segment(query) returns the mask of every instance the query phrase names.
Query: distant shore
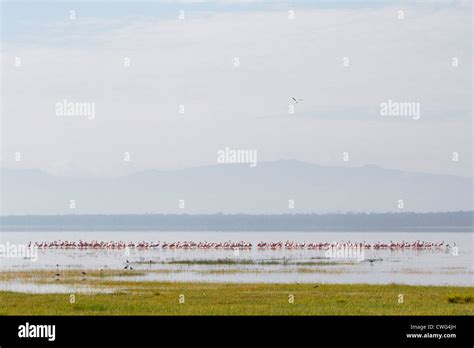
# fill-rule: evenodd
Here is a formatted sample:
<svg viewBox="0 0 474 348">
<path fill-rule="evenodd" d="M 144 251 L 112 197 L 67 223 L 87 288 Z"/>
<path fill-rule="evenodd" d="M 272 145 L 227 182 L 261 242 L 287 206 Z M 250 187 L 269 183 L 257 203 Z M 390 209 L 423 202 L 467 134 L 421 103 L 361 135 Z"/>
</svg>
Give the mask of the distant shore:
<svg viewBox="0 0 474 348">
<path fill-rule="evenodd" d="M 365 213 L 307 214 L 252 215 L 246 214 L 158 214 L 74 215 L 20 215 L 0 216 L 0 231 L 149 231 L 252 231 L 303 231 L 324 232 L 331 231 L 348 232 L 352 231 L 359 232 L 409 232 L 474 232 L 474 211 L 459 211 L 452 212 L 416 213 L 411 212 Z"/>
</svg>

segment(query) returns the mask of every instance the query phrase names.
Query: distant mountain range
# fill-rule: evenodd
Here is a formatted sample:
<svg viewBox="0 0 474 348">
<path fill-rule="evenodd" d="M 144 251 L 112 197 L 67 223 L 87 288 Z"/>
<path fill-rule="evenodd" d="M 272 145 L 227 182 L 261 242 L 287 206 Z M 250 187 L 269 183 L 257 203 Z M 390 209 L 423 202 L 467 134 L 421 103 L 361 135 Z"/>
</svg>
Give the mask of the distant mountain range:
<svg viewBox="0 0 474 348">
<path fill-rule="evenodd" d="M 360 167 L 327 167 L 295 161 L 260 162 L 255 168 L 240 164 L 225 164 L 170 171 L 146 171 L 122 177 L 108 178 L 77 178 L 54 176 L 38 170 L 0 169 L 1 189 L 1 215 L 111 214 L 213 214 L 219 212 L 230 214 L 273 214 L 359 212 L 424 212 L 473 211 L 473 178 L 389 170 L 372 165 Z M 71 199 L 75 204 L 75 209 L 70 209 Z M 403 200 L 403 208 L 399 208 L 399 200 Z M 294 201 L 294 208 L 290 209 L 290 201 Z"/>
</svg>

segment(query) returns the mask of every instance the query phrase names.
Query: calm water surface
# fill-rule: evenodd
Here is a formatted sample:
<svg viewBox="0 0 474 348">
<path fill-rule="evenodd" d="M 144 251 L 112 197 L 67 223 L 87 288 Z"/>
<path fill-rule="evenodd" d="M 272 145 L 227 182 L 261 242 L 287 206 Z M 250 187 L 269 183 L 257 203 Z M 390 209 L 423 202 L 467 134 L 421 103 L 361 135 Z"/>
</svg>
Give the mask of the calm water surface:
<svg viewBox="0 0 474 348">
<path fill-rule="evenodd" d="M 444 233 L 382 232 L 378 233 L 342 232 L 159 232 L 128 231 L 124 232 L 78 232 L 0 232 L 1 243 L 25 244 L 29 242 L 62 240 L 89 241 L 95 240 L 135 242 L 144 241 L 151 242 L 162 241 L 249 241 L 255 246 L 259 241 L 270 242 L 282 241 L 311 242 L 323 242 L 346 241 L 371 243 L 381 241 L 414 241 L 418 240 L 438 242 L 442 241 L 458 247 L 457 255 L 451 250 L 401 250 L 397 251 L 383 250 L 364 250 L 363 260 L 359 262 L 354 258 L 334 258 L 328 259 L 323 250 L 257 250 L 254 246 L 253 250 L 235 252 L 231 250 L 170 250 L 156 249 L 146 250 L 130 249 L 129 254 L 122 250 L 67 250 L 53 249 L 39 250 L 37 261 L 20 258 L 0 258 L 1 270 L 56 270 L 56 263 L 62 269 L 122 269 L 127 259 L 133 263 L 135 270 L 149 271 L 146 275 L 133 277 L 117 277 L 118 280 L 152 281 L 157 280 L 178 281 L 225 282 L 303 283 L 360 283 L 383 284 L 394 283 L 405 284 L 474 286 L 474 239 L 472 233 Z M 172 260 L 216 260 L 225 258 L 236 260 L 266 261 L 271 260 L 285 261 L 286 265 L 184 265 L 166 264 Z M 340 263 L 335 265 L 308 266 L 294 265 L 296 262 L 328 261 Z M 12 284 L 2 283 L 0 289 L 12 289 Z M 150 259 L 153 263 L 147 264 Z"/>
</svg>

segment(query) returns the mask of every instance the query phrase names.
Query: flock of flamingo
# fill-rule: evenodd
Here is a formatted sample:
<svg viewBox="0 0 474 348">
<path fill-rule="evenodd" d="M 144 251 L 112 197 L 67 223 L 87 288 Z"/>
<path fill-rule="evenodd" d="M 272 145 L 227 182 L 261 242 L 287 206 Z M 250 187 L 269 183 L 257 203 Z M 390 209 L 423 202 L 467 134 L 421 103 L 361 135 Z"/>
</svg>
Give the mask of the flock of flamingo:
<svg viewBox="0 0 474 348">
<path fill-rule="evenodd" d="M 251 250 L 254 246 L 249 242 L 244 241 L 234 242 L 230 241 L 224 242 L 200 242 L 188 241 L 166 242 L 148 242 L 144 241 L 135 243 L 134 242 L 112 241 L 65 241 L 57 240 L 59 241 L 29 243 L 30 247 L 35 247 L 43 249 L 124 249 L 128 248 L 145 249 L 157 249 L 157 248 L 173 250 L 178 249 L 235 250 Z M 412 242 L 403 241 L 399 242 L 377 242 L 373 243 L 344 241 L 336 242 L 312 242 L 312 243 L 288 241 L 284 242 L 280 241 L 276 242 L 261 242 L 255 245 L 258 250 L 325 250 L 333 248 L 349 248 L 393 250 L 448 249 L 452 247 L 450 244 L 443 242 L 433 242 L 416 240 Z"/>
</svg>

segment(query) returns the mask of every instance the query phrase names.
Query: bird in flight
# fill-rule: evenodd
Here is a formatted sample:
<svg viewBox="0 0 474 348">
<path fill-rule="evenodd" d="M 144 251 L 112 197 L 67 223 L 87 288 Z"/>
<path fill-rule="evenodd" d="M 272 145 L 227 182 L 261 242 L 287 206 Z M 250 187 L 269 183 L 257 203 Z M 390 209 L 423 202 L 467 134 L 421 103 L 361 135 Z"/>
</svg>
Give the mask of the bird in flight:
<svg viewBox="0 0 474 348">
<path fill-rule="evenodd" d="M 293 103 L 296 104 L 300 103 L 300 102 L 304 100 L 300 98 L 298 99 L 294 97 L 292 97 Z"/>
</svg>

